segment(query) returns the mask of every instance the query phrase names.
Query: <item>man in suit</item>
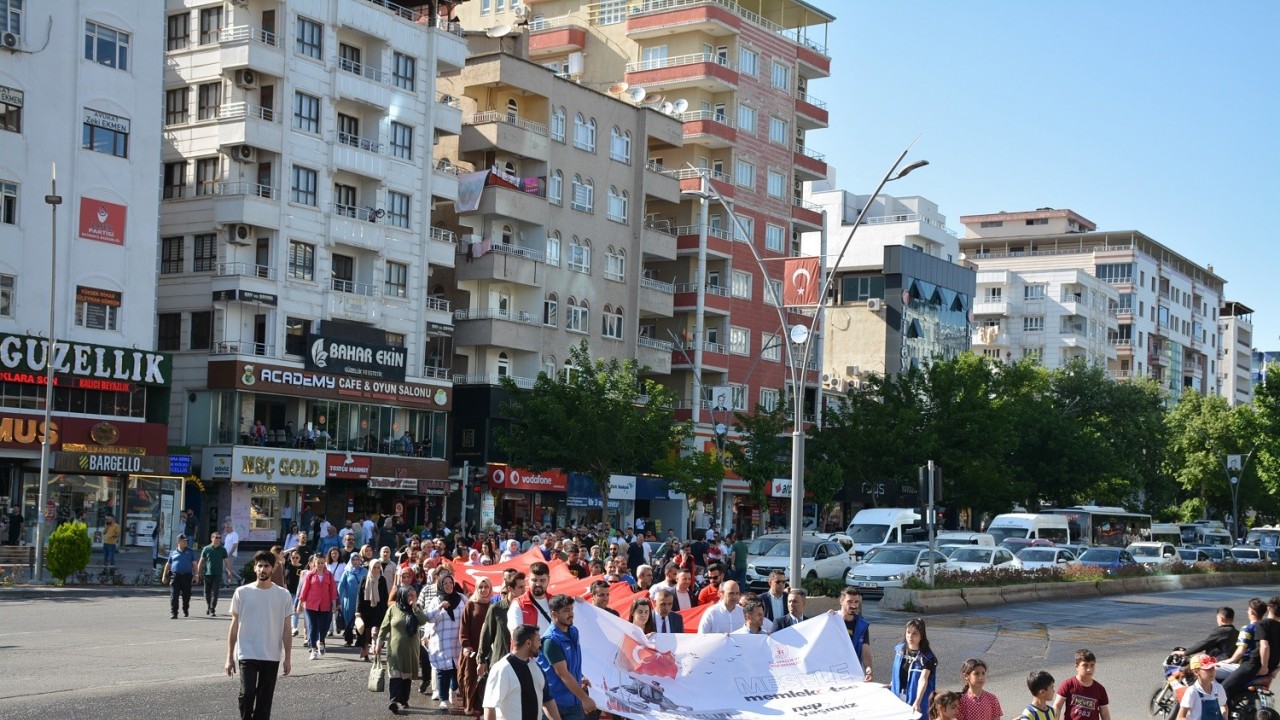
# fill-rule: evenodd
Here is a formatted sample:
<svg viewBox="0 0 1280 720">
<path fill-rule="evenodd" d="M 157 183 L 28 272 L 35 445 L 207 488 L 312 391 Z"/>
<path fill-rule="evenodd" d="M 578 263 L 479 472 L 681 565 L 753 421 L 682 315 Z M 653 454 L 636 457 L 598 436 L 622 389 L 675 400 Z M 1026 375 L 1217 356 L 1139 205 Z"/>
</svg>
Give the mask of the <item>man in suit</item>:
<svg viewBox="0 0 1280 720">
<path fill-rule="evenodd" d="M 788 613 L 781 618 L 774 620 L 774 632 L 809 619 L 803 614 L 807 600 L 807 592 L 802 588 L 792 588 L 789 592 L 787 598 Z"/>
<path fill-rule="evenodd" d="M 786 588 L 787 584 L 785 573 L 781 570 L 773 570 L 768 576 L 769 591 L 759 597 L 764 607 L 765 617 L 776 625 L 776 621 L 787 613 L 787 599 Z"/>
<path fill-rule="evenodd" d="M 674 595 L 670 589 L 660 587 L 656 589 L 656 611 L 654 617 L 656 632 L 661 633 L 684 633 L 683 617 L 673 612 Z"/>
</svg>

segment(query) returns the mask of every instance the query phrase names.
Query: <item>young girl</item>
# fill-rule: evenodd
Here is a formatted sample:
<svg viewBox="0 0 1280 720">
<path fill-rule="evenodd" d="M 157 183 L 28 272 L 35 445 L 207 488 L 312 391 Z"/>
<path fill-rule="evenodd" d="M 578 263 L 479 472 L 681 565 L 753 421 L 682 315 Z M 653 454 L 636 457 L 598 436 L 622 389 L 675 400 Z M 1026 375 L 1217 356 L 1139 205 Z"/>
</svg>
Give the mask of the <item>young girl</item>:
<svg viewBox="0 0 1280 720">
<path fill-rule="evenodd" d="M 929 720 L 956 720 L 960 701 L 960 694 L 953 691 L 939 690 L 934 692 L 930 700 Z"/>
<path fill-rule="evenodd" d="M 961 673 L 966 685 L 959 699 L 957 719 L 962 720 L 999 720 L 1003 714 L 999 699 L 993 694 L 984 691 L 987 673 L 987 667 L 984 660 L 973 658 L 962 663 Z"/>
<path fill-rule="evenodd" d="M 929 717 L 929 698 L 936 688 L 936 674 L 937 660 L 932 652 L 927 638 L 925 622 L 922 618 L 914 618 L 906 623 L 903 642 L 896 646 L 891 675 L 891 690 L 900 699 L 906 702 L 924 717 Z"/>
</svg>

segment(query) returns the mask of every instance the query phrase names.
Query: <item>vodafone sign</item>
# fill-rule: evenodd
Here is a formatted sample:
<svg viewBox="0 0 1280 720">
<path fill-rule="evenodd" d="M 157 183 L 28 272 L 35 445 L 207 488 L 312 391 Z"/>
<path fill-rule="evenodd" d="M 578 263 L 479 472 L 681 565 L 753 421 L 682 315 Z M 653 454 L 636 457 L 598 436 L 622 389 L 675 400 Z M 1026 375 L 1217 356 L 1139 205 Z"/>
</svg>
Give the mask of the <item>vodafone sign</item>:
<svg viewBox="0 0 1280 720">
<path fill-rule="evenodd" d="M 566 492 L 568 487 L 568 476 L 559 470 L 548 470 L 540 473 L 520 468 L 504 465 L 490 464 L 487 469 L 488 477 L 491 490 L 542 492 Z"/>
</svg>

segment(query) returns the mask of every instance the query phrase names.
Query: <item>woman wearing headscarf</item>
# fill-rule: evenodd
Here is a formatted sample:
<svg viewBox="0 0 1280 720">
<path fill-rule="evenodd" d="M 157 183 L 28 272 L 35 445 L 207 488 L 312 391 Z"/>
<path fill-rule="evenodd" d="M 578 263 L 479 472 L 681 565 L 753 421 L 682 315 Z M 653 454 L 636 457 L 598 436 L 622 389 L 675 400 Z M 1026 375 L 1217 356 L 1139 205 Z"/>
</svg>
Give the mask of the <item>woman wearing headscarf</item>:
<svg viewBox="0 0 1280 720">
<path fill-rule="evenodd" d="M 342 578 L 348 564 L 341 559 L 341 550 L 335 546 L 326 551 L 325 564 L 329 574 L 333 577 L 335 588 L 340 588 Z M 331 637 L 335 635 L 335 629 L 339 634 L 345 626 L 342 624 L 339 604 L 335 602 L 332 609 L 327 635 Z"/>
<path fill-rule="evenodd" d="M 359 627 L 358 643 L 361 649 L 360 659 L 368 662 L 371 635 L 383 624 L 388 607 L 388 601 L 391 588 L 391 583 L 384 571 L 384 562 L 380 559 L 370 561 L 368 572 L 361 586 L 356 611 Z"/>
<path fill-rule="evenodd" d="M 338 583 L 339 597 L 339 611 L 343 620 L 345 647 L 351 647 L 355 642 L 354 620 L 359 602 L 361 585 L 368 574 L 368 569 L 364 566 L 363 557 L 357 552 L 351 555 Z"/>
<path fill-rule="evenodd" d="M 480 551 L 475 549 L 470 549 L 467 554 L 467 559 L 465 564 L 468 566 L 479 566 L 482 564 Z"/>
<path fill-rule="evenodd" d="M 504 563 L 509 561 L 520 554 L 520 546 L 518 540 L 512 539 L 505 542 L 505 550 L 504 550 L 499 561 Z"/>
<path fill-rule="evenodd" d="M 389 709 L 393 714 L 400 715 L 402 706 L 407 708 L 413 679 L 418 669 L 418 652 L 420 629 L 426 618 L 421 610 L 416 607 L 417 593 L 411 585 L 394 587 L 391 603 L 381 624 L 379 643 L 385 643 L 387 649 L 388 691 L 390 699 Z"/>
<path fill-rule="evenodd" d="M 459 637 L 461 649 L 457 665 L 459 692 L 462 696 L 464 713 L 474 718 L 481 717 L 482 687 L 477 669 L 477 654 L 484 622 L 491 606 L 492 586 L 490 579 L 480 577 L 476 582 L 475 590 L 468 600 L 463 610 Z M 478 556 L 477 551 L 471 552 Z"/>
<path fill-rule="evenodd" d="M 451 573 L 441 575 L 437 584 L 437 595 L 426 613 L 426 619 L 434 625 L 428 640 L 428 654 L 431 667 L 435 670 L 435 690 L 432 700 L 438 700 L 440 711 L 449 711 L 450 689 L 456 681 L 456 666 L 460 651 L 460 629 L 467 599 L 458 589 L 453 577 Z"/>
</svg>

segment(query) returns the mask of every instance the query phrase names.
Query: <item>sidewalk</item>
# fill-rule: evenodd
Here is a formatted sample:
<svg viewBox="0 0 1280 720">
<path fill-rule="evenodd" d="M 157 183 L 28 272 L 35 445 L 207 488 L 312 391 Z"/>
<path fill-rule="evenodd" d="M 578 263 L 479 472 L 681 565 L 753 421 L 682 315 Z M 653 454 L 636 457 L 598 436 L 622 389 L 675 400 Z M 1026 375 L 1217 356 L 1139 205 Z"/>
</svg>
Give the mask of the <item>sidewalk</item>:
<svg viewBox="0 0 1280 720">
<path fill-rule="evenodd" d="M 99 595 L 167 594 L 168 588 L 159 582 L 158 577 L 153 575 L 152 548 L 136 547 L 119 550 L 116 555 L 115 576 L 120 578 L 117 585 L 114 580 L 103 581 L 103 555 L 101 549 L 93 549 L 86 571 L 90 577 L 86 584 L 78 584 L 73 576 L 68 585 L 54 586 L 46 570 L 43 585 L 17 584 L 9 586 L 0 586 L 0 598 L 17 599 L 89 593 Z M 150 576 L 157 578 L 150 585 L 145 582 Z M 233 566 L 238 570 L 237 562 L 233 560 Z"/>
</svg>

